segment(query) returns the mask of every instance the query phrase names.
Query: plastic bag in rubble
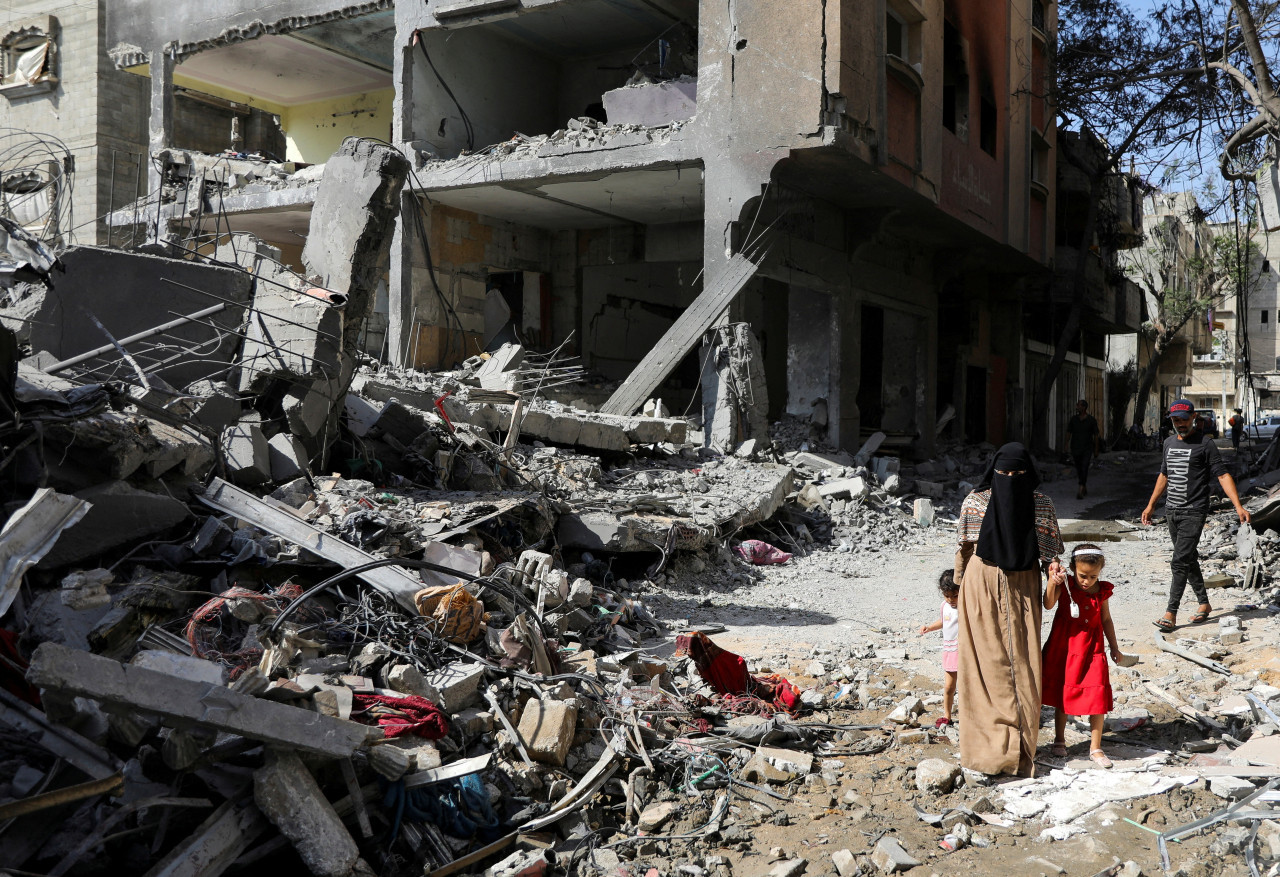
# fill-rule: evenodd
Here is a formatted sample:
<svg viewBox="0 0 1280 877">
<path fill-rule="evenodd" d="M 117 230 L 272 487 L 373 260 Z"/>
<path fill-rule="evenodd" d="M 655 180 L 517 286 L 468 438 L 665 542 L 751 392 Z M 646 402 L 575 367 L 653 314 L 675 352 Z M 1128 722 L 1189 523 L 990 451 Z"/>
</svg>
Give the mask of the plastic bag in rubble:
<svg viewBox="0 0 1280 877">
<path fill-rule="evenodd" d="M 737 554 L 755 565 L 783 564 L 791 559 L 793 555 L 760 540 L 745 540 L 734 549 Z"/>
<path fill-rule="evenodd" d="M 415 603 L 421 616 L 434 619 L 436 635 L 450 642 L 464 645 L 472 642 L 480 635 L 487 617 L 483 604 L 460 585 L 423 588 L 415 594 Z"/>
</svg>

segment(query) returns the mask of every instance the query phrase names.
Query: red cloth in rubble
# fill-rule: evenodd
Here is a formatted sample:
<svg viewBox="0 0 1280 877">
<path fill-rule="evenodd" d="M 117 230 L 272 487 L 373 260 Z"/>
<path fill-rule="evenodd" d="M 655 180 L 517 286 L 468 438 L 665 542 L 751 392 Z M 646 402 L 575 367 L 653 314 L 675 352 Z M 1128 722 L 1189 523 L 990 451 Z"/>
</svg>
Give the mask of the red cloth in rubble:
<svg viewBox="0 0 1280 877">
<path fill-rule="evenodd" d="M 409 735 L 419 736 L 430 740 L 440 739 L 447 735 L 449 727 L 446 715 L 432 702 L 422 697 L 407 695 L 400 697 L 373 694 L 355 693 L 354 697 L 358 710 L 353 710 L 352 719 L 368 724 L 375 724 L 382 728 L 387 739 Z"/>
<path fill-rule="evenodd" d="M 800 704 L 798 689 L 784 677 L 773 675 L 761 679 L 749 675 L 745 659 L 718 646 L 703 633 L 691 633 L 677 636 L 677 656 L 686 654 L 693 658 L 698 674 L 721 695 L 748 695 L 771 703 L 778 708 L 790 712 L 796 711 Z"/>
</svg>

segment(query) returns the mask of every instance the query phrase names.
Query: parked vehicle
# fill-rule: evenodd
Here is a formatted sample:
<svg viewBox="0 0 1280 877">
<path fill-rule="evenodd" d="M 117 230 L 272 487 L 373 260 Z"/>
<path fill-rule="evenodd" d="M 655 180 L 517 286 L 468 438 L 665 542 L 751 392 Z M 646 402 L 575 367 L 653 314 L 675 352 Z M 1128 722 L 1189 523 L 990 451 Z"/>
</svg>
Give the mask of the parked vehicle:
<svg viewBox="0 0 1280 877">
<path fill-rule="evenodd" d="M 1196 411 L 1196 418 L 1200 432 L 1215 440 L 1219 438 L 1221 434 L 1218 425 L 1215 412 L 1210 409 L 1202 409 Z"/>
<path fill-rule="evenodd" d="M 1256 441 L 1268 442 L 1280 428 L 1280 414 L 1259 415 L 1256 422 L 1249 424 L 1246 428 L 1246 432 Z"/>
</svg>

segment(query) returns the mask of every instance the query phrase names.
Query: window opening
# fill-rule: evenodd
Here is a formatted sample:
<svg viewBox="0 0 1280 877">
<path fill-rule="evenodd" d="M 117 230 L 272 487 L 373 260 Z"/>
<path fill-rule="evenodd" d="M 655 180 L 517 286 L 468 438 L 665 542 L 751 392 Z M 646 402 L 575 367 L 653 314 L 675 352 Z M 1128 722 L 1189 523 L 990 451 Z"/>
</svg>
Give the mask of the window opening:
<svg viewBox="0 0 1280 877">
<path fill-rule="evenodd" d="M 967 141 L 969 118 L 969 80 L 964 42 L 957 28 L 949 22 L 944 22 L 943 83 L 943 125 L 963 140 Z"/>
</svg>

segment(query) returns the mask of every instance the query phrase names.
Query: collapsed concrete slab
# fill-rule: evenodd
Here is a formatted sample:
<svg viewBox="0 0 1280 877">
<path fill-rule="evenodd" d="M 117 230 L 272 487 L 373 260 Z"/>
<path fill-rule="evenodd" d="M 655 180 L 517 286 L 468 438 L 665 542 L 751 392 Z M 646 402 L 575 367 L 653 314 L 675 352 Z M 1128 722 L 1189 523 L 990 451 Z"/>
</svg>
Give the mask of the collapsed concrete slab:
<svg viewBox="0 0 1280 877">
<path fill-rule="evenodd" d="M 674 121 L 689 119 L 696 115 L 697 97 L 697 78 L 690 76 L 682 76 L 672 80 L 628 86 L 606 92 L 601 96 L 609 124 L 636 125 L 648 127 L 667 125 Z"/>
<path fill-rule="evenodd" d="M 90 471 L 97 471 L 116 479 L 127 479 L 140 471 L 154 478 L 175 470 L 187 475 L 199 475 L 206 471 L 213 459 L 213 444 L 203 436 L 145 416 L 115 411 L 108 411 L 70 423 L 53 424 L 47 428 L 48 441 L 57 446 L 65 446 L 67 459 Z"/>
<path fill-rule="evenodd" d="M 270 447 L 261 427 L 255 423 L 240 423 L 225 430 L 220 437 L 220 448 L 230 479 L 238 485 L 257 485 L 271 480 L 271 466 Z"/>
<path fill-rule="evenodd" d="M 67 695 L 89 697 L 104 705 L 114 705 L 156 715 L 179 724 L 189 724 L 287 746 L 332 757 L 348 757 L 372 740 L 381 737 L 381 730 L 246 695 L 219 685 L 192 681 L 50 643 L 42 643 L 33 655 L 27 680 L 39 687 Z"/>
<path fill-rule="evenodd" d="M 165 530 L 187 518 L 190 513 L 186 505 L 170 496 L 153 493 L 136 488 L 122 481 L 114 481 L 76 492 L 75 496 L 90 503 L 91 507 L 82 519 L 67 529 L 59 540 L 37 565 L 38 569 L 53 569 L 96 557 L 109 550 Z"/>
<path fill-rule="evenodd" d="M 12 323 L 21 340 L 27 341 L 35 351 L 47 351 L 61 361 L 175 320 L 175 315 L 189 315 L 223 303 L 221 312 L 166 330 L 165 344 L 200 348 L 200 356 L 182 357 L 154 367 L 154 373 L 177 388 L 206 377 L 220 362 L 230 365 L 239 347 L 238 329 L 253 290 L 254 279 L 243 271 L 192 261 L 103 248 L 72 247 L 60 256 L 66 270 L 57 276 L 57 294 L 44 296 L 37 306 L 29 299 L 13 309 L 0 309 L 0 321 L 7 314 L 30 321 Z M 130 380 L 132 372 L 125 369 L 120 377 Z M 119 360 L 114 350 L 105 359 Z M 102 322 L 110 337 L 93 320 Z M 104 364 L 99 358 L 88 366 Z M 224 327 L 222 333 L 208 324 Z"/>
</svg>

